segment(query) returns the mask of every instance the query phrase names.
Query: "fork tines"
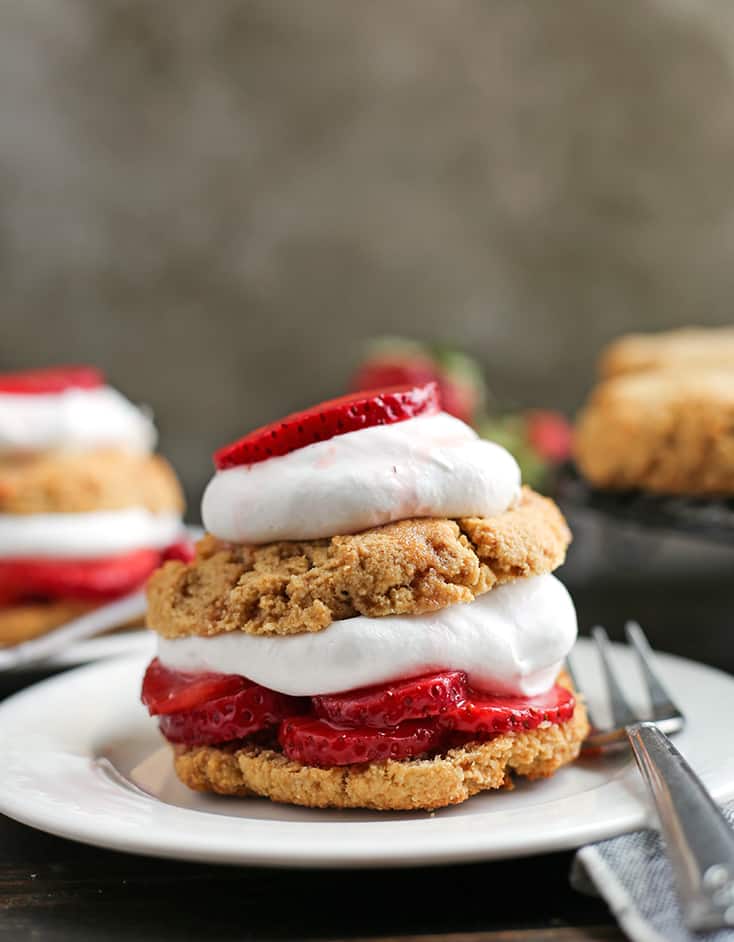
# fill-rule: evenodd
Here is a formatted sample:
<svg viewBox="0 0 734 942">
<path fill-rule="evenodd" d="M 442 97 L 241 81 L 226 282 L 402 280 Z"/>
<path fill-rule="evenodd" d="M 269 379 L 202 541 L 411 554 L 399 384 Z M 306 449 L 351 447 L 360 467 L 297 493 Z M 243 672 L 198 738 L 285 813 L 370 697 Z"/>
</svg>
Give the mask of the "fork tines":
<svg viewBox="0 0 734 942">
<path fill-rule="evenodd" d="M 640 716 L 630 704 L 624 693 L 613 665 L 613 651 L 606 630 L 600 626 L 593 627 L 591 634 L 597 649 L 611 712 L 612 726 L 600 724 L 590 717 L 593 729 L 585 744 L 585 748 L 598 748 L 626 742 L 625 728 L 641 721 L 651 720 L 663 731 L 670 734 L 680 731 L 684 725 L 684 717 L 661 681 L 653 666 L 653 652 L 643 631 L 636 622 L 628 622 L 625 627 L 627 642 L 635 652 L 650 704 L 649 716 Z M 578 681 L 578 674 L 569 663 L 568 667 L 575 687 L 580 693 L 583 688 Z"/>
</svg>

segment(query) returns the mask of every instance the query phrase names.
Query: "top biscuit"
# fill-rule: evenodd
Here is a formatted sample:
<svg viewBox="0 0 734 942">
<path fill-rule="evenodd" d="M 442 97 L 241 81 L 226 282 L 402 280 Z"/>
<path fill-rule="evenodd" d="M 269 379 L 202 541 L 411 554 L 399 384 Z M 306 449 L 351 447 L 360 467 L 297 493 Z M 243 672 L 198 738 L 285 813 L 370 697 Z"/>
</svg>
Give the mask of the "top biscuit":
<svg viewBox="0 0 734 942">
<path fill-rule="evenodd" d="M 160 456 L 140 454 L 110 448 L 96 451 L 72 452 L 53 451 L 37 454 L 0 456 L 0 514 L 79 513 L 125 509 L 131 507 L 143 507 L 154 513 L 182 513 L 184 501 L 180 486 L 168 462 Z"/>
<path fill-rule="evenodd" d="M 197 546 L 197 557 L 192 563 L 168 562 L 152 576 L 148 586 L 148 625 L 163 637 L 207 636 L 234 631 L 265 635 L 284 635 L 323 630 L 333 621 L 363 614 L 370 617 L 431 612 L 459 602 L 468 602 L 497 585 L 524 577 L 550 572 L 562 564 L 571 535 L 556 504 L 526 488 L 518 505 L 493 518 L 436 519 L 432 518 L 404 520 L 355 534 L 311 541 L 275 543 L 263 546 L 227 544 L 208 535 Z"/>
<path fill-rule="evenodd" d="M 734 368 L 734 327 L 715 328 L 687 328 L 654 334 L 632 334 L 621 337 L 605 350 L 599 362 L 599 372 L 604 377 L 660 369 Z"/>
</svg>

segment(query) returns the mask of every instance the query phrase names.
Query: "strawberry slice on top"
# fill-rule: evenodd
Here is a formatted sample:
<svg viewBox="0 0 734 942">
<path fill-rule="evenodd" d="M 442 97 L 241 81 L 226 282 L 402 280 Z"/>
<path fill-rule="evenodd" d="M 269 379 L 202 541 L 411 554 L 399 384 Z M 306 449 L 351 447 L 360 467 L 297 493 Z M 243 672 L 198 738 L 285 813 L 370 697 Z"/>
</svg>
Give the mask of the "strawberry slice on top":
<svg viewBox="0 0 734 942">
<path fill-rule="evenodd" d="M 434 414 L 440 410 L 440 404 L 437 383 L 431 382 L 424 385 L 404 385 L 355 393 L 325 402 L 257 429 L 237 441 L 223 447 L 214 453 L 214 463 L 218 470 L 259 463 L 273 457 L 282 456 L 317 442 L 324 441 L 349 432 L 376 426 L 396 423 L 423 415 Z"/>
<path fill-rule="evenodd" d="M 61 393 L 70 389 L 95 389 L 104 385 L 105 379 L 100 370 L 90 366 L 58 366 L 8 373 L 0 373 L 0 394 L 35 395 Z"/>
</svg>

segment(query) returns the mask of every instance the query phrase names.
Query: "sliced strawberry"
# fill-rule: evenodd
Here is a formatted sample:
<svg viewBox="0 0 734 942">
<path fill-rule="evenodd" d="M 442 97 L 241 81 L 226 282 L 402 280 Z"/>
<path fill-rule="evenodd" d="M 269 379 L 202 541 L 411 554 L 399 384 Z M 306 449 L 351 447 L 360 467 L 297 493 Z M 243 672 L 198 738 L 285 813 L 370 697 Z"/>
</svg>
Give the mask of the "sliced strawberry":
<svg viewBox="0 0 734 942">
<path fill-rule="evenodd" d="M 241 439 L 218 450 L 214 456 L 215 465 L 220 470 L 243 465 L 249 465 L 289 453 L 314 443 L 356 430 L 403 421 L 421 415 L 435 413 L 440 409 L 436 383 L 430 383 L 422 386 L 405 385 L 357 393 L 328 401 L 301 412 L 292 414 L 272 424 L 259 428 Z"/>
<path fill-rule="evenodd" d="M 169 713 L 167 709 L 159 722 L 161 732 L 170 742 L 194 745 L 221 743 L 242 738 L 277 724 L 288 717 L 303 713 L 308 709 L 308 698 L 289 697 L 245 680 L 246 687 L 238 692 L 210 699 L 193 709 L 182 712 Z"/>
<path fill-rule="evenodd" d="M 244 689 L 248 683 L 244 678 L 238 675 L 209 672 L 196 672 L 172 670 L 162 665 L 157 657 L 149 665 L 144 676 L 141 699 L 151 715 L 169 714 L 192 710 L 211 700 L 236 694 Z"/>
<path fill-rule="evenodd" d="M 386 730 L 363 727 L 352 728 L 333 724 L 325 720 L 304 716 L 284 720 L 279 729 L 279 741 L 287 757 L 304 765 L 327 767 L 396 759 L 404 759 L 424 753 L 439 747 L 443 739 L 443 734 L 433 721 L 408 721 Z"/>
<path fill-rule="evenodd" d="M 71 560 L 67 559 L 29 558 L 0 560 L 0 597 L 18 600 L 32 598 L 63 598 L 95 601 L 114 598 L 127 593 L 141 586 L 160 563 L 161 555 L 158 550 L 144 549 L 125 554 L 97 559 Z"/>
<path fill-rule="evenodd" d="M 407 720 L 438 716 L 465 700 L 467 684 L 466 674 L 458 671 L 447 671 L 392 683 L 364 688 L 336 695 L 324 695 L 311 698 L 317 715 L 334 723 L 352 726 L 367 726 L 377 728 L 396 726 Z"/>
<path fill-rule="evenodd" d="M 0 374 L 0 393 L 29 395 L 30 394 L 48 394 L 59 393 L 72 388 L 93 389 L 104 385 L 104 375 L 97 369 L 90 366 L 60 366 L 10 373 Z"/>
<path fill-rule="evenodd" d="M 511 731 L 527 730 L 537 728 L 542 722 L 559 723 L 570 720 L 576 703 L 573 694 L 562 686 L 556 685 L 546 693 L 527 698 L 517 697 L 502 697 L 471 689 L 465 702 L 446 711 L 437 722 L 445 729 L 470 734 L 478 738 L 485 738 Z"/>
</svg>

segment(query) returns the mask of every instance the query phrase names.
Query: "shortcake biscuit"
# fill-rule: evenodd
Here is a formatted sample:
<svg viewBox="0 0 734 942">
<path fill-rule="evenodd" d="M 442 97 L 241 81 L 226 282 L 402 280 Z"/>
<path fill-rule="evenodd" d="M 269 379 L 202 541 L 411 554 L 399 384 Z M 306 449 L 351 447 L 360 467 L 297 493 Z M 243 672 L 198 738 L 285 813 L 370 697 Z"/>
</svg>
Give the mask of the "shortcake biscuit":
<svg viewBox="0 0 734 942">
<path fill-rule="evenodd" d="M 728 495 L 734 492 L 734 371 L 697 369 L 685 371 L 663 370 L 623 375 L 605 381 L 595 389 L 577 421 L 574 446 L 576 462 L 583 475 L 596 487 L 618 489 L 640 489 L 660 493 L 696 495 Z"/>
<path fill-rule="evenodd" d="M 432 612 L 460 602 L 467 602 L 503 583 L 552 571 L 562 564 L 571 536 L 562 514 L 554 503 L 525 487 L 518 505 L 493 518 L 427 519 L 404 520 L 353 535 L 306 542 L 287 542 L 258 546 L 228 544 L 208 535 L 199 543 L 197 557 L 192 563 L 168 562 L 153 576 L 148 586 L 148 625 L 166 638 L 240 631 L 252 634 L 286 635 L 324 630 L 333 621 L 359 615 L 372 617 Z"/>
<path fill-rule="evenodd" d="M 122 449 L 109 448 L 85 452 L 65 451 L 0 455 L 0 514 L 80 513 L 124 509 L 130 507 L 143 507 L 154 513 L 182 513 L 184 504 L 183 494 L 175 474 L 166 459 L 158 455 L 141 454 Z"/>
<path fill-rule="evenodd" d="M 599 371 L 604 378 L 622 374 L 659 369 L 674 369 L 685 370 L 693 368 L 734 369 L 734 327 L 714 328 L 684 328 L 666 332 L 646 334 L 631 334 L 623 336 L 607 347 L 600 358 Z"/>
</svg>

